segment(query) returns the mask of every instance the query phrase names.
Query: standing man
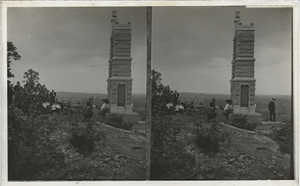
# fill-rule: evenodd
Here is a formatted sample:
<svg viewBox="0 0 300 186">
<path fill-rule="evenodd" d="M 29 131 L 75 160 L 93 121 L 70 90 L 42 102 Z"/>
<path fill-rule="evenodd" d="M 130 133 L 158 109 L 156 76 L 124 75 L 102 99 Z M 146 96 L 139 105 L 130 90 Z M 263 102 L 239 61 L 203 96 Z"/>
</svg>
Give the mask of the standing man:
<svg viewBox="0 0 300 186">
<path fill-rule="evenodd" d="M 275 123 L 275 100 L 276 100 L 274 96 L 270 102 L 269 101 L 268 107 L 270 114 L 270 121 L 274 121 Z"/>
<path fill-rule="evenodd" d="M 177 105 L 179 96 L 179 93 L 177 91 L 176 89 L 173 95 L 174 102 L 172 103 L 175 105 Z"/>
<path fill-rule="evenodd" d="M 50 103 L 54 103 L 55 102 L 56 92 L 54 92 L 53 88 L 51 93 L 50 91 Z"/>
<path fill-rule="evenodd" d="M 215 96 L 211 101 L 209 106 L 211 109 L 215 109 L 215 100 L 216 102 Z"/>
<path fill-rule="evenodd" d="M 110 109 L 109 104 L 109 100 L 107 99 L 102 99 L 103 103 L 100 110 L 100 116 L 101 114 L 103 121 L 105 118 L 106 113 L 109 113 Z"/>
<path fill-rule="evenodd" d="M 92 110 L 92 104 L 93 106 L 92 99 L 93 98 L 89 98 L 86 104 L 88 106 L 86 107 Z"/>
</svg>

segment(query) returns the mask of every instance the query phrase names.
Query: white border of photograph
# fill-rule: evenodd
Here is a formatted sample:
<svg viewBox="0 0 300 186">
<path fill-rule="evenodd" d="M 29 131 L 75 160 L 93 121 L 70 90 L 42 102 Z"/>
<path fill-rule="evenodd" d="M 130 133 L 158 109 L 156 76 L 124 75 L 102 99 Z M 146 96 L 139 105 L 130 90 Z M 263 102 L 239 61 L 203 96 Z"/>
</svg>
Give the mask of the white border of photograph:
<svg viewBox="0 0 300 186">
<path fill-rule="evenodd" d="M 1 49 L 1 61 L 0 65 L 1 73 L 1 92 L 0 90 L 1 104 L 0 114 L 1 122 L 1 166 L 0 175 L 1 185 L 74 185 L 78 184 L 83 185 L 130 185 L 134 184 L 145 185 L 170 185 L 174 186 L 187 184 L 192 185 L 241 185 L 245 186 L 260 185 L 275 185 L 299 185 L 299 48 L 299 19 L 300 15 L 299 6 L 299 1 L 296 0 L 292 1 L 276 0 L 278 1 L 241 1 L 216 1 L 210 0 L 212 1 L 46 1 L 1 1 Z M 123 6 L 195 6 L 245 6 L 249 8 L 272 8 L 289 7 L 293 8 L 293 84 L 293 109 L 294 113 L 293 117 L 294 125 L 294 139 L 295 173 L 294 171 L 295 180 L 283 181 L 272 181 L 268 180 L 264 181 L 195 181 L 170 181 L 166 182 L 160 181 L 71 181 L 57 182 L 53 181 L 43 182 L 7 182 L 7 108 L 7 83 L 7 61 L 6 56 L 7 46 L 6 42 L 7 38 L 7 8 L 10 7 L 121 7 Z"/>
</svg>

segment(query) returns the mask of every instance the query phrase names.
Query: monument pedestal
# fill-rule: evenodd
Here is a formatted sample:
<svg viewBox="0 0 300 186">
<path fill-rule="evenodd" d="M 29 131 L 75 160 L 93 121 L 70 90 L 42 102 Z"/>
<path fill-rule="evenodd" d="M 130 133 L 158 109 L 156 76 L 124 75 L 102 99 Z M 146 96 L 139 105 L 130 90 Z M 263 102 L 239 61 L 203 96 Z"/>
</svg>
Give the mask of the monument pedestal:
<svg viewBox="0 0 300 186">
<path fill-rule="evenodd" d="M 248 113 L 244 115 L 248 116 L 246 117 L 246 121 L 249 121 L 247 122 L 252 123 L 261 124 L 263 119 L 261 114 L 257 113 Z"/>
<path fill-rule="evenodd" d="M 127 113 L 125 112 L 121 113 L 123 112 L 119 113 L 121 112 L 110 112 L 110 114 L 119 114 L 123 115 L 123 119 L 124 121 L 134 123 L 134 124 L 139 123 L 140 117 L 139 119 L 139 114 L 134 112 Z M 108 117 L 109 114 L 108 113 L 106 117 Z"/>
<path fill-rule="evenodd" d="M 134 112 L 129 112 L 131 113 L 123 113 L 122 112 L 124 121 L 133 123 L 137 124 L 135 123 L 139 123 L 139 114 Z"/>
</svg>

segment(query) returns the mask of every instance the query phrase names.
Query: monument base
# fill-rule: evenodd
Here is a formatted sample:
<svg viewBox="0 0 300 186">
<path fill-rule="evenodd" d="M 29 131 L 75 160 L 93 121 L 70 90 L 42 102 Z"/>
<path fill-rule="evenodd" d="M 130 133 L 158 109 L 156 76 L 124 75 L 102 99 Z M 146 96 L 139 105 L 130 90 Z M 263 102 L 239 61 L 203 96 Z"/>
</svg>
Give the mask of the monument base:
<svg viewBox="0 0 300 186">
<path fill-rule="evenodd" d="M 123 116 L 123 120 L 127 122 L 135 123 L 139 123 L 140 117 L 139 119 L 139 114 L 134 112 L 130 112 L 124 113 L 126 112 L 122 113 L 115 112 L 111 112 L 109 113 L 116 114 L 122 114 Z"/>
<path fill-rule="evenodd" d="M 246 121 L 249 121 L 247 122 L 252 123 L 261 124 L 263 119 L 261 114 L 257 113 L 250 113 L 246 114 L 244 113 L 242 114 L 246 115 Z"/>
</svg>

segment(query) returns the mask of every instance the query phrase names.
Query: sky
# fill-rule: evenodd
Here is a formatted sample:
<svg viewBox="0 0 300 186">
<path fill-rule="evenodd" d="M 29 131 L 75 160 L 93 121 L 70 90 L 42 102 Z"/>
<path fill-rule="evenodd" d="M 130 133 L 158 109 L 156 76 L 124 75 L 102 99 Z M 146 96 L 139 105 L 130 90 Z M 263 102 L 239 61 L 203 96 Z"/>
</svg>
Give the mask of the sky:
<svg viewBox="0 0 300 186">
<path fill-rule="evenodd" d="M 291 8 L 255 8 L 233 7 L 152 7 L 152 68 L 162 73 L 162 83 L 179 92 L 186 92 L 220 94 L 230 94 L 231 65 L 233 50 L 233 43 L 235 11 L 240 11 L 240 18 L 244 25 L 254 22 L 255 34 L 254 54 L 255 60 L 256 94 L 275 95 L 291 95 Z M 7 24 L 8 40 L 13 42 L 22 58 L 21 60 L 12 62 L 12 71 L 15 77 L 10 80 L 14 83 L 22 80 L 24 72 L 31 68 L 40 73 L 40 82 L 49 88 L 58 91 L 101 93 L 107 93 L 107 83 L 111 25 L 110 21 L 113 10 L 117 10 L 120 23 L 132 22 L 132 63 L 133 93 L 146 93 L 146 7 L 124 8 L 113 7 L 87 8 L 56 8 L 8 8 Z"/>
<path fill-rule="evenodd" d="M 21 60 L 11 62 L 12 72 L 16 77 L 10 79 L 14 84 L 18 81 L 22 81 L 24 72 L 31 68 L 39 73 L 40 83 L 45 84 L 48 89 L 58 91 L 80 92 L 93 93 L 107 93 L 108 64 L 110 49 L 111 19 L 113 10 L 117 10 L 118 15 L 118 19 L 121 24 L 131 21 L 132 29 L 132 45 L 131 52 L 132 62 L 133 94 L 146 94 L 146 8 L 142 7 L 137 7 L 133 8 L 129 7 L 121 8 L 116 7 L 84 8 L 61 8 L 57 7 L 45 8 L 38 7 L 34 8 L 27 7 L 25 8 L 8 8 L 7 15 L 7 40 L 12 42 L 17 48 L 18 53 L 22 56 Z"/>
<path fill-rule="evenodd" d="M 273 95 L 291 95 L 291 25 L 291 20 L 292 10 L 287 8 L 255 8 L 233 7 L 154 7 L 152 12 L 153 18 L 153 34 L 152 38 L 153 52 L 153 56 L 152 67 L 162 74 L 162 84 L 169 85 L 172 90 L 176 90 L 180 92 L 185 92 L 219 94 L 230 94 L 231 63 L 233 52 L 233 41 L 235 12 L 240 10 L 240 18 L 243 24 L 249 24 L 254 21 L 255 35 L 254 52 L 255 64 L 256 94 Z"/>
</svg>

